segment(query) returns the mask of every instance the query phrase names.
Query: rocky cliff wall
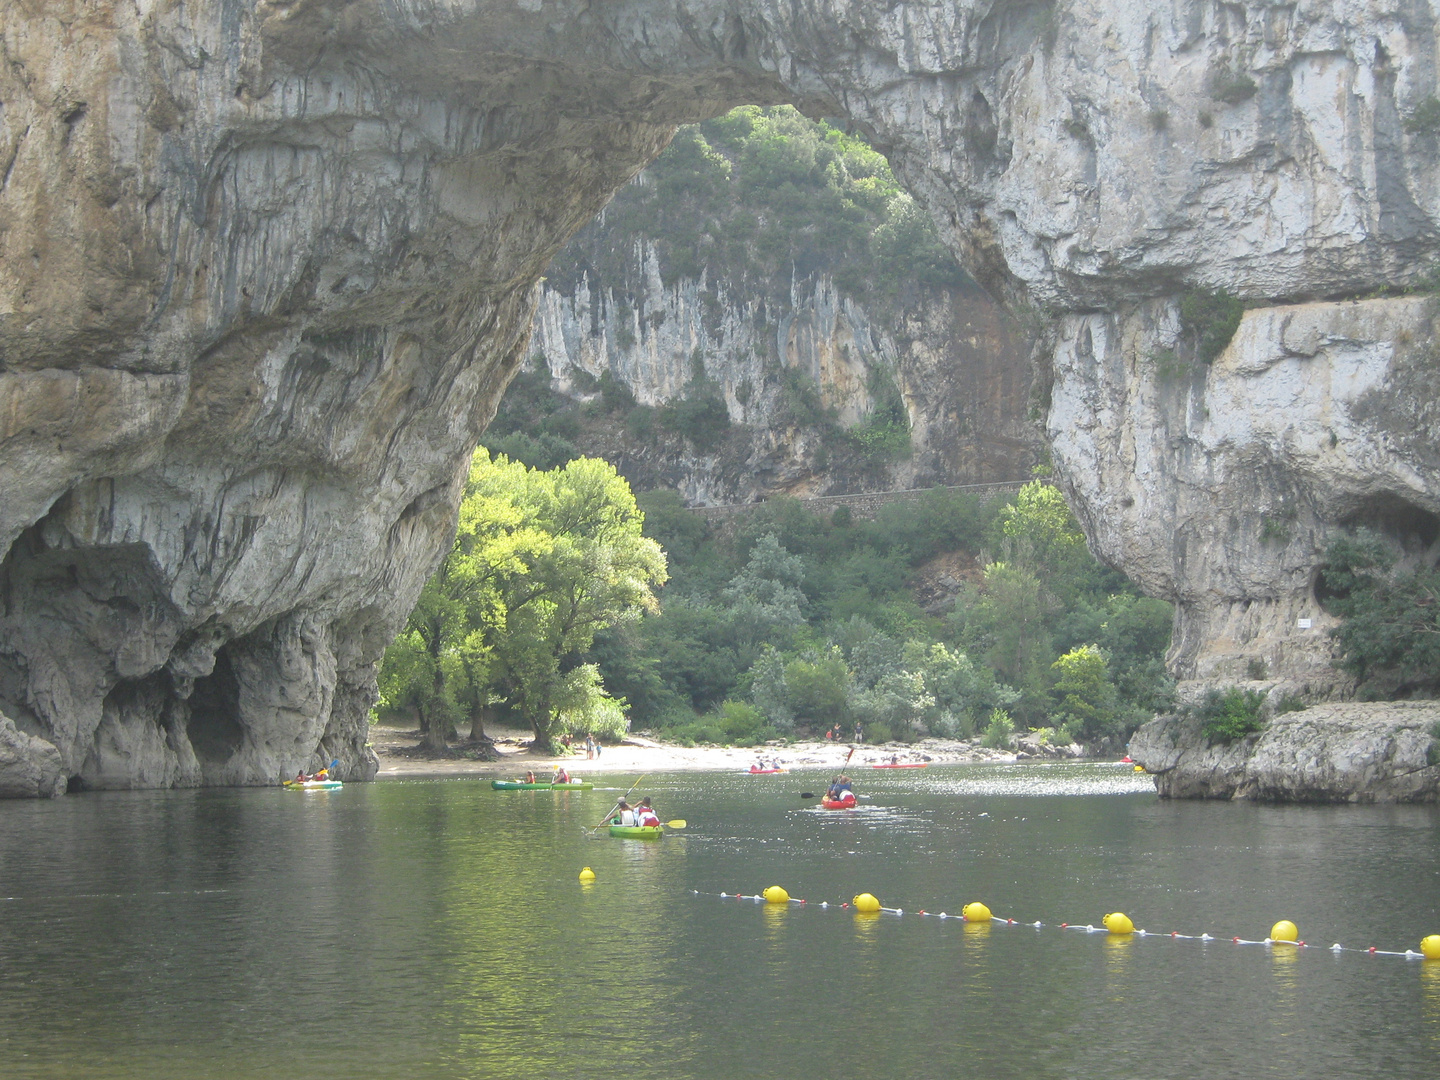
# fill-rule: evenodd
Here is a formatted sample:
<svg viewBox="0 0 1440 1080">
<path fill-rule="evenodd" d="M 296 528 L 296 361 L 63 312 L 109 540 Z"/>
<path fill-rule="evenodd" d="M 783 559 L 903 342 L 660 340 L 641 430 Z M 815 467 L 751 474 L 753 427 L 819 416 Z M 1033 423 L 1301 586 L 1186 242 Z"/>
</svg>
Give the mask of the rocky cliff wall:
<svg viewBox="0 0 1440 1080">
<path fill-rule="evenodd" d="M 1384 301 L 1362 328 L 1336 300 L 1415 282 L 1437 255 L 1436 9 L 1424 0 L 1312 0 L 1275 4 L 835 0 L 201 0 L 195 3 L 40 0 L 5 12 L 0 49 L 0 704 L 15 789 L 42 793 L 63 786 L 264 782 L 332 755 L 363 776 L 371 665 L 446 543 L 462 466 L 526 345 L 535 284 L 552 254 L 664 145 L 671 127 L 747 102 L 793 101 L 815 114 L 846 116 L 869 134 L 980 283 L 1050 329 L 1055 342 L 1048 422 L 1058 468 L 1099 550 L 1180 606 L 1177 663 L 1199 670 L 1259 641 L 1305 670 L 1319 653 L 1291 630 L 1313 538 L 1373 512 L 1415 523 L 1424 542 L 1440 491 L 1433 454 L 1434 371 L 1420 363 L 1429 314 L 1418 302 Z M 1263 371 L 1284 315 L 1260 313 L 1187 400 L 1211 414 L 1183 415 L 1135 366 L 1190 287 L 1223 288 L 1255 303 L 1307 304 L 1332 344 L 1303 345 Z M 1374 434 L 1344 468 L 1354 490 L 1306 510 L 1308 442 L 1329 419 L 1336 385 L 1351 429 Z M 1236 553 L 1247 571 L 1147 528 L 1133 544 L 1110 524 L 1146 482 L 1159 517 Z M 1230 509 L 1288 500 L 1297 517 L 1282 556 L 1253 556 L 1252 517 L 1216 537 Z M 1369 397 L 1343 386 L 1362 353 L 1368 365 Z M 1248 617 L 1265 593 L 1274 593 L 1274 620 Z"/>
<path fill-rule="evenodd" d="M 1264 731 L 1229 744 L 1211 743 L 1201 735 L 1199 720 L 1173 716 L 1159 717 L 1138 729 L 1130 744 L 1130 755 L 1153 776 L 1161 797 L 1318 802 L 1434 802 L 1440 799 L 1440 764 L 1435 763 L 1440 740 L 1432 734 L 1440 724 L 1440 704 L 1425 702 L 1382 703 L 1329 703 L 1274 718 Z"/>
<path fill-rule="evenodd" d="M 648 466 L 693 505 L 748 503 L 775 493 L 804 497 L 854 490 L 901 490 L 927 486 L 1000 481 L 1027 476 L 1040 448 L 1038 434 L 1029 418 L 1031 374 L 1027 344 L 992 300 L 974 288 L 926 288 L 908 306 L 874 315 L 825 276 L 794 282 L 787 295 L 775 296 L 732 282 L 683 278 L 666 287 L 655 249 L 639 244 L 634 275 L 622 281 L 599 282 L 580 272 L 564 291 L 553 286 L 554 268 L 541 289 L 531 345 L 533 363 L 544 363 L 557 387 L 580 398 L 605 371 L 616 377 L 642 405 L 659 406 L 684 395 L 700 359 L 705 376 L 719 385 L 731 423 L 740 427 L 744 446 L 728 445 L 724 454 L 691 452 Z M 817 433 L 793 422 L 786 407 L 780 369 L 801 372 L 845 429 L 869 420 L 874 404 L 869 388 L 876 373 L 895 380 L 909 418 L 912 451 L 900 459 L 857 470 L 840 468 Z"/>
<path fill-rule="evenodd" d="M 1314 700 L 1346 694 L 1350 680 L 1330 667 L 1334 618 L 1324 610 L 1317 561 L 1331 539 L 1358 524 L 1382 532 L 1411 564 L 1433 565 L 1440 556 L 1440 459 L 1434 438 L 1440 416 L 1435 300 L 1429 296 L 1279 305 L 1247 311 L 1229 347 L 1211 364 L 1184 361 L 1176 306 L 1159 300 L 1117 316 L 1067 317 L 1058 343 L 1049 434 L 1093 543 L 1104 558 L 1124 568 L 1148 590 L 1171 596 L 1181 609 L 1169 662 L 1178 676 L 1208 684 L 1254 681 Z"/>
</svg>

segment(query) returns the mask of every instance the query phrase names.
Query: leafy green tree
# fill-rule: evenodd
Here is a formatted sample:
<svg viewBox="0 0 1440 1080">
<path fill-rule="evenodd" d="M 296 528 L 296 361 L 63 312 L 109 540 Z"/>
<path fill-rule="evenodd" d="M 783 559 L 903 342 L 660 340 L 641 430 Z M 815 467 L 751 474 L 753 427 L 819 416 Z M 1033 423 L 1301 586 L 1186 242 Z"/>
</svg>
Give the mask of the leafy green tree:
<svg viewBox="0 0 1440 1080">
<path fill-rule="evenodd" d="M 636 618 L 655 603 L 652 588 L 666 579 L 665 559 L 659 545 L 641 535 L 642 518 L 627 484 L 608 463 L 583 457 L 548 473 L 477 451 L 462 501 L 454 546 L 382 665 L 382 708 L 414 708 L 427 746 L 443 749 L 466 696 L 472 712 L 496 696 L 530 722 L 538 745 L 552 750 L 564 730 L 623 731 L 621 705 L 604 693 L 599 670 L 582 659 L 599 629 Z"/>
<path fill-rule="evenodd" d="M 1070 651 L 1059 657 L 1051 666 L 1060 674 L 1051 692 L 1055 702 L 1054 723 L 1069 738 L 1082 741 L 1094 740 L 1108 734 L 1115 716 L 1115 694 L 1109 676 L 1107 659 L 1096 645 L 1085 645 Z"/>
<path fill-rule="evenodd" d="M 1004 561 L 988 564 L 984 571 L 984 592 L 970 609 L 962 613 L 964 621 L 961 639 L 967 651 L 981 656 L 999 679 L 1022 693 L 1014 708 L 1026 722 L 1039 723 L 1048 707 L 1048 669 L 1053 657 L 1048 622 L 1056 607 L 1046 595 L 1035 573 Z"/>
<path fill-rule="evenodd" d="M 745 566 L 721 592 L 721 598 L 730 608 L 739 626 L 745 627 L 751 640 L 757 642 L 772 640 L 777 635 L 786 636 L 805 624 L 804 608 L 807 602 L 801 587 L 805 576 L 804 561 L 786 551 L 774 534 L 765 534 L 755 545 Z"/>
<path fill-rule="evenodd" d="M 798 721 L 813 724 L 823 724 L 847 717 L 846 708 L 849 686 L 849 674 L 843 659 L 835 649 L 821 652 L 817 651 L 794 659 L 785 664 L 784 673 L 787 705 Z"/>
<path fill-rule="evenodd" d="M 496 463 L 487 472 L 477 457 L 481 485 L 492 481 L 497 491 L 512 493 L 529 519 L 549 537 L 549 544 L 533 549 L 522 565 L 499 577 L 505 619 L 489 626 L 500 686 L 534 730 L 537 745 L 555 751 L 563 717 L 593 714 L 578 706 L 576 669 L 600 628 L 636 618 L 656 604 L 651 588 L 667 579 L 665 556 L 658 544 L 642 535 L 643 520 L 628 485 L 606 461 L 581 457 L 548 474 L 528 469 L 521 478 Z"/>
<path fill-rule="evenodd" d="M 1007 561 L 1032 571 L 1053 593 L 1059 585 L 1067 601 L 1073 598 L 1079 572 L 1091 560 L 1076 522 L 1058 489 L 1043 480 L 1035 480 L 1023 486 L 1012 503 L 1001 510 L 999 522 Z"/>
</svg>

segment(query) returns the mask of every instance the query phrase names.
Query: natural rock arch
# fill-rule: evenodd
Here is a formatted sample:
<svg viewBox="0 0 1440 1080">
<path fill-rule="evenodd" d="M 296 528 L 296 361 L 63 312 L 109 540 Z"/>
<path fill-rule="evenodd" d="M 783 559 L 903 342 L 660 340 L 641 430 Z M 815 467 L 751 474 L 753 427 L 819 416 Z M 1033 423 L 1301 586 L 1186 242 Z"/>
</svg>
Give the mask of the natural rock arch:
<svg viewBox="0 0 1440 1080">
<path fill-rule="evenodd" d="M 785 102 L 859 124 L 884 150 L 974 275 L 1036 328 L 1055 464 L 1097 551 L 1179 606 L 1174 666 L 1182 676 L 1225 677 L 1260 653 L 1275 671 L 1327 686 L 1322 616 L 1301 636 L 1316 551 L 1350 506 L 1386 492 L 1428 514 L 1439 511 L 1429 299 L 1336 300 L 1411 282 L 1436 251 L 1436 133 L 1424 121 L 1435 94 L 1435 15 L 1427 3 L 1149 4 L 716 0 L 219 0 L 190 4 L 41 2 L 6 17 L 0 78 L 0 610 L 0 791 L 36 795 L 79 784 L 267 783 L 305 763 L 338 756 L 354 776 L 374 767 L 363 740 L 376 660 L 445 544 L 464 464 L 525 344 L 534 285 L 553 251 L 664 145 L 672 126 L 745 102 Z M 1278 304 L 1249 312 L 1230 347 L 1211 366 L 1187 363 L 1176 295 L 1197 286 Z M 106 581 L 28 587 L 20 561 L 68 553 Z M 190 727 L 195 688 L 222 731 Z M 105 630 L 129 604 L 143 630 Z"/>
</svg>

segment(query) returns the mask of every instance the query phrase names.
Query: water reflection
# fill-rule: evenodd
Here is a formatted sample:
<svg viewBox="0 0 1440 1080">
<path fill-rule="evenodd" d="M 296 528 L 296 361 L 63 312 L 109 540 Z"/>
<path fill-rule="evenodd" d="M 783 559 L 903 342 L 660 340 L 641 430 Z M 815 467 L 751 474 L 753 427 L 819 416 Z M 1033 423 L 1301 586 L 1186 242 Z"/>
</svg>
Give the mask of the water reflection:
<svg viewBox="0 0 1440 1080">
<path fill-rule="evenodd" d="M 325 800 L 272 792 L 117 793 L 0 808 L 0 974 L 0 1075 L 12 1078 L 253 1078 L 304 1060 L 308 1074 L 349 1080 L 625 1076 L 629 1080 L 808 1075 L 833 1068 L 839 1046 L 847 1071 L 866 1078 L 984 1077 L 1053 1080 L 1121 1074 L 1180 1080 L 1206 1075 L 1430 1077 L 1440 1046 L 1440 964 L 1229 944 L 1289 914 L 1314 938 L 1395 947 L 1440 929 L 1440 812 L 1432 808 L 1293 808 L 1161 803 L 1148 794 L 1095 794 L 1126 774 L 1093 766 L 917 770 L 931 775 L 864 780 L 865 810 L 844 814 L 805 811 L 805 777 L 767 785 L 737 777 L 647 777 L 667 811 L 692 827 L 657 844 L 586 838 L 616 792 L 497 793 L 476 782 L 394 783 L 348 788 Z M 956 911 L 971 899 L 1021 919 L 1096 921 L 1119 904 L 1141 925 L 1224 935 L 1212 944 L 822 909 L 865 890 L 892 906 Z M 715 896 L 780 884 L 810 905 L 753 905 Z M 597 872 L 595 885 L 576 887 L 584 865 Z"/>
</svg>

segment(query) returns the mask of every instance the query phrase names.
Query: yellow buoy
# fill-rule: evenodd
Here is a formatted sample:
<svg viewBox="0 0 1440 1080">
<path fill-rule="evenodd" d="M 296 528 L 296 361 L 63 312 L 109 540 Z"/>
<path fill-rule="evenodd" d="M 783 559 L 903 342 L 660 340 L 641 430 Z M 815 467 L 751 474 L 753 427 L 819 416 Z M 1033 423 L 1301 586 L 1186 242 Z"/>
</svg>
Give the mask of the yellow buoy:
<svg viewBox="0 0 1440 1080">
<path fill-rule="evenodd" d="M 853 897 L 851 903 L 855 910 L 862 913 L 871 913 L 878 912 L 881 908 L 880 901 L 873 895 L 869 893 L 862 893 Z"/>
<path fill-rule="evenodd" d="M 992 914 L 989 908 L 981 902 L 971 902 L 962 908 L 962 914 L 966 920 L 973 922 L 987 922 L 991 920 Z"/>
<path fill-rule="evenodd" d="M 1144 766 L 1139 764 L 1135 764 L 1133 770 L 1133 771 L 1143 773 L 1146 771 Z"/>
<path fill-rule="evenodd" d="M 1440 934 L 1434 934 L 1426 937 L 1420 942 L 1420 950 L 1425 958 L 1431 960 L 1440 960 Z"/>
<path fill-rule="evenodd" d="M 592 869 L 587 866 L 582 869 L 579 875 L 580 882 L 588 883 L 596 880 L 596 876 Z"/>
<path fill-rule="evenodd" d="M 1295 923 L 1289 920 L 1281 920 L 1272 926 L 1269 936 L 1272 942 L 1294 943 L 1298 941 L 1298 929 Z"/>
<path fill-rule="evenodd" d="M 1128 916 L 1120 911 L 1104 915 L 1102 922 L 1111 935 L 1128 935 L 1133 933 L 1135 929 L 1133 922 Z"/>
<path fill-rule="evenodd" d="M 769 904 L 787 904 L 790 898 L 788 892 L 782 887 L 777 885 L 773 885 L 763 890 L 762 896 Z"/>
</svg>

